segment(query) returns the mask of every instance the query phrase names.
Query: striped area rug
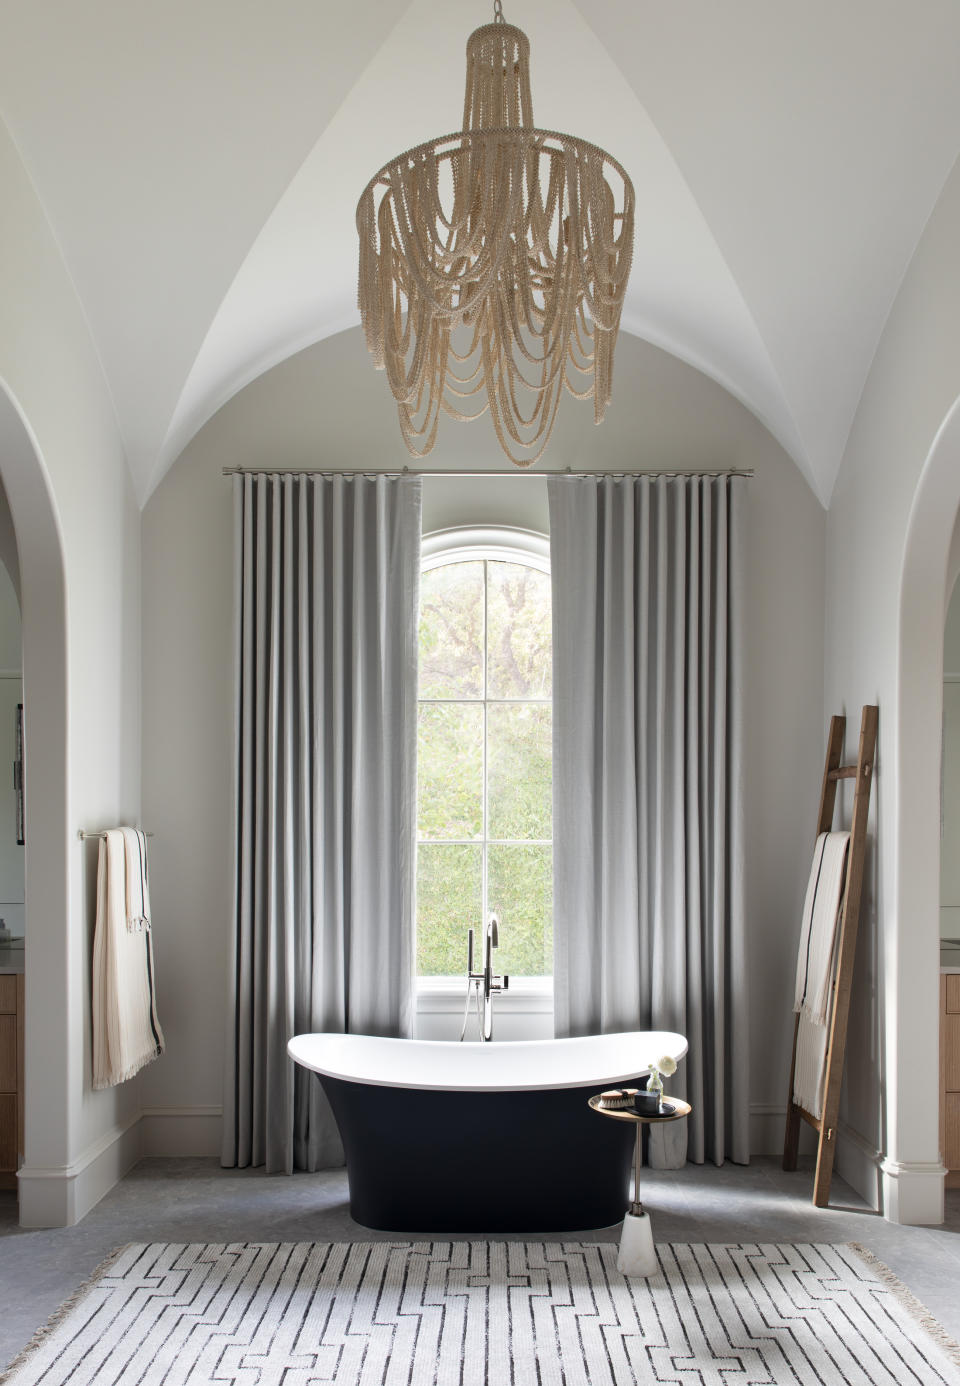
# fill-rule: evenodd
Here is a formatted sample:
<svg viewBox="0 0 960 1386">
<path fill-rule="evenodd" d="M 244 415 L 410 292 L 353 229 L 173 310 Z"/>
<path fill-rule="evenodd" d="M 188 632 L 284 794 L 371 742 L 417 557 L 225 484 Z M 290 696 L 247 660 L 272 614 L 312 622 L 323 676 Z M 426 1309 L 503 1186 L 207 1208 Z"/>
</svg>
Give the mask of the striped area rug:
<svg viewBox="0 0 960 1386">
<path fill-rule="evenodd" d="M 648 1279 L 626 1279 L 617 1272 L 615 1243 L 438 1241 L 429 1243 L 136 1244 L 123 1248 L 2 1377 L 11 1386 L 110 1386 L 114 1383 L 165 1386 L 234 1383 L 238 1386 L 515 1386 L 623 1386 L 627 1383 L 682 1383 L 686 1386 L 787 1383 L 792 1386 L 960 1384 L 958 1350 L 932 1322 L 921 1325 L 922 1310 L 883 1265 L 851 1245 L 670 1244 L 659 1247 L 661 1273 Z"/>
</svg>

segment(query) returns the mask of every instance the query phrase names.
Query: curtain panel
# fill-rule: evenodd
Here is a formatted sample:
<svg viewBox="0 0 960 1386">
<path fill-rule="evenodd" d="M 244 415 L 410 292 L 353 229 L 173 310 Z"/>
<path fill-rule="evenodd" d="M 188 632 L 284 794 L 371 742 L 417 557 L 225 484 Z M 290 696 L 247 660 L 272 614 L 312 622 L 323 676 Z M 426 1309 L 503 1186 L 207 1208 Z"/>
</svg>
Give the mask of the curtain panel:
<svg viewBox="0 0 960 1386">
<path fill-rule="evenodd" d="M 412 1025 L 415 843 L 417 624 L 420 558 L 420 483 L 417 478 L 251 474 L 235 477 L 236 853 L 222 1159 L 225 1165 L 265 1165 L 270 1172 L 318 1168 L 343 1161 L 336 1126 L 315 1076 L 292 1065 L 285 1046 L 295 1032 L 325 1031 L 406 1036 Z"/>
<path fill-rule="evenodd" d="M 686 1034 L 690 1051 L 669 1087 L 693 1104 L 690 1120 L 659 1128 L 650 1149 L 653 1164 L 749 1159 L 747 983 L 744 949 L 742 780 L 742 514 L 745 480 L 739 477 L 653 477 L 549 479 L 554 656 L 554 908 L 556 1025 L 558 1036 L 653 1028 Z M 658 1056 L 641 1054 L 639 1068 Z"/>
</svg>

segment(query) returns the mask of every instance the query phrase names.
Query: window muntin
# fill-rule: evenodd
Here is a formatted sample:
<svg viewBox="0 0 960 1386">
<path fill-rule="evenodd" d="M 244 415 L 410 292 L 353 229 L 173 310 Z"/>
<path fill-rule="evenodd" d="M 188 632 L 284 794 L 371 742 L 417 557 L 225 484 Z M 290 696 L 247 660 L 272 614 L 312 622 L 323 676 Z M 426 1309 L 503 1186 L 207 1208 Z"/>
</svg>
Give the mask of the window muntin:
<svg viewBox="0 0 960 1386">
<path fill-rule="evenodd" d="M 422 977 L 460 975 L 465 968 L 467 927 L 480 928 L 491 909 L 500 910 L 502 922 L 496 969 L 514 976 L 549 977 L 552 973 L 552 833 L 551 766 L 552 738 L 550 581 L 541 557 L 476 547 L 449 550 L 426 565 L 421 584 L 417 907 L 417 973 Z"/>
</svg>

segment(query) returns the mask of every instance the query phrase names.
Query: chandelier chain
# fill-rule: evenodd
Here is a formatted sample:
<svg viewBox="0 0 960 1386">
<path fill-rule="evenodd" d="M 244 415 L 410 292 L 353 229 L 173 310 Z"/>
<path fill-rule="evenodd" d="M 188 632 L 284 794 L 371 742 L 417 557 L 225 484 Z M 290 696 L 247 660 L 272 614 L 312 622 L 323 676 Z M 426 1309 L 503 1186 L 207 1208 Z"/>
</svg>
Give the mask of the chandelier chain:
<svg viewBox="0 0 960 1386">
<path fill-rule="evenodd" d="M 505 22 L 503 13 L 502 0 L 494 0 L 494 23 L 503 23 Z"/>
</svg>

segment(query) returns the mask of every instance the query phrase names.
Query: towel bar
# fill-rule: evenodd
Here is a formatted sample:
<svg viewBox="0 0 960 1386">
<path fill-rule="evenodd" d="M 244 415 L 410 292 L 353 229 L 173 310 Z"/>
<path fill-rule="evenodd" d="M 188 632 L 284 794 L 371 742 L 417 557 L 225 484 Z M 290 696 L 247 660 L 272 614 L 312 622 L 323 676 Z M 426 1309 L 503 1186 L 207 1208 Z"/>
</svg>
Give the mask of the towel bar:
<svg viewBox="0 0 960 1386">
<path fill-rule="evenodd" d="M 78 830 L 79 840 L 94 839 L 103 839 L 106 835 L 105 831 L 95 831 L 89 832 L 82 829 Z M 149 838 L 154 836 L 153 832 L 145 831 L 144 836 Z"/>
</svg>

